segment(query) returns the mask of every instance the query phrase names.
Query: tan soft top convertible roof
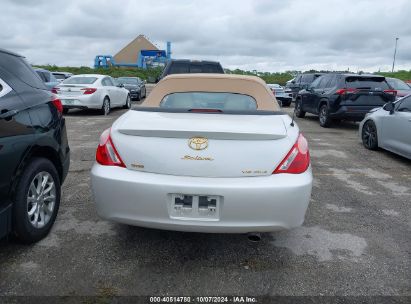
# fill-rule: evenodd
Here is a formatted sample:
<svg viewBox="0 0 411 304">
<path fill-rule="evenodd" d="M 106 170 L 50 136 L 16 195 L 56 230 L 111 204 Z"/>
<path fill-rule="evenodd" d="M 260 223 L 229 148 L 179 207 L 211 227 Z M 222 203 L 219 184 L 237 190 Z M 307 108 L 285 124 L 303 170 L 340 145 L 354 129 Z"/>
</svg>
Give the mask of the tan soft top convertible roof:
<svg viewBox="0 0 411 304">
<path fill-rule="evenodd" d="M 147 107 L 159 107 L 160 103 L 166 95 L 178 92 L 206 92 L 235 93 L 248 95 L 254 98 L 257 102 L 257 110 L 279 111 L 280 109 L 272 92 L 263 80 L 255 76 L 251 76 L 224 74 L 174 74 L 166 77 L 157 84 L 147 98 L 143 105 Z"/>
</svg>

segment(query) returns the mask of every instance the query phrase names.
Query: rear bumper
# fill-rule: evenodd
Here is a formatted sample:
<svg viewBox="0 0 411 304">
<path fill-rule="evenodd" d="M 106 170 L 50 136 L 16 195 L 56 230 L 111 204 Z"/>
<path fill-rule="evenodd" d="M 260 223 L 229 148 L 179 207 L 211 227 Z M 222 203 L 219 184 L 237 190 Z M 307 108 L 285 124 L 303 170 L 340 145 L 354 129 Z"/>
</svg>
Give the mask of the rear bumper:
<svg viewBox="0 0 411 304">
<path fill-rule="evenodd" d="M 355 121 L 359 121 L 363 120 L 366 114 L 371 110 L 378 107 L 381 107 L 381 105 L 363 106 L 353 106 L 349 105 L 351 106 L 341 106 L 338 110 L 337 112 L 331 113 L 330 112 L 330 117 L 334 118 L 350 120 Z"/>
<path fill-rule="evenodd" d="M 11 204 L 6 204 L 5 206 L 1 205 L 0 208 L 0 239 L 1 239 L 8 235 L 11 231 L 12 206 Z"/>
<path fill-rule="evenodd" d="M 259 177 L 223 178 L 210 178 L 166 175 L 140 172 L 117 167 L 103 166 L 94 163 L 91 173 L 92 188 L 97 211 L 102 218 L 113 221 L 138 226 L 169 230 L 215 233 L 239 233 L 272 231 L 292 228 L 302 224 L 310 200 L 312 185 L 312 177 L 311 166 L 304 174 L 283 174 Z M 173 204 L 171 194 L 202 195 L 217 196 L 221 197 L 219 218 L 214 220 L 186 218 L 182 219 L 173 217 L 170 208 Z"/>
<path fill-rule="evenodd" d="M 70 106 L 66 105 L 63 105 L 63 108 L 66 109 L 84 109 L 82 110 L 90 109 L 86 106 L 82 106 L 68 105 Z"/>
<path fill-rule="evenodd" d="M 63 108 L 70 109 L 100 109 L 102 108 L 103 100 L 99 98 L 99 96 L 90 95 L 69 96 L 65 96 L 61 95 L 59 97 L 62 103 L 63 107 Z"/>
<path fill-rule="evenodd" d="M 284 96 L 276 96 L 276 99 L 282 102 L 287 104 L 291 104 L 292 101 L 292 97 Z"/>
</svg>

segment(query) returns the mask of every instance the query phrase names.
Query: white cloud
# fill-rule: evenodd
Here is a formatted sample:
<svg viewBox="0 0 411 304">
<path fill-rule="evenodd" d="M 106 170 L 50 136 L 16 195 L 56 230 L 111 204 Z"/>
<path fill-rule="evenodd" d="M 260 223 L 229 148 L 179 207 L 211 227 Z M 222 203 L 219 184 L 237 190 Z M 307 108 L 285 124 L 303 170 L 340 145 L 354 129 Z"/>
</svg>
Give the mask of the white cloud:
<svg viewBox="0 0 411 304">
<path fill-rule="evenodd" d="M 87 1 L 2 1 L 0 25 L 0 47 L 24 54 L 31 63 L 83 66 L 91 66 L 96 54 L 114 54 L 139 34 L 143 33 L 163 49 L 167 40 L 171 41 L 174 58 L 211 59 L 220 61 L 227 68 L 257 69 L 263 71 L 273 71 L 317 69 L 342 69 L 374 71 L 379 69 L 388 71 L 391 67 L 395 37 L 400 37 L 397 59 L 397 69 L 411 69 L 411 27 L 409 21 L 411 14 L 411 2 L 407 0 L 352 0 L 346 1 L 328 0 L 276 0 L 227 0 L 192 1 L 188 0 L 126 1 L 91 0 Z"/>
</svg>

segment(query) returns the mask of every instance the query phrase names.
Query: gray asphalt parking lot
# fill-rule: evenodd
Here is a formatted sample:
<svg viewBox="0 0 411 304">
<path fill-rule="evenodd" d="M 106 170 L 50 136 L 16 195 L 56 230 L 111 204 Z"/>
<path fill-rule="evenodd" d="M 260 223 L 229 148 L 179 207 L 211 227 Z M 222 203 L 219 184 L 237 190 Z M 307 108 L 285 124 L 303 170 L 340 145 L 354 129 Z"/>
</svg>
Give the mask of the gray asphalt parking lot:
<svg viewBox="0 0 411 304">
<path fill-rule="evenodd" d="M 358 124 L 343 122 L 330 129 L 320 128 L 316 117 L 307 115 L 306 119 L 295 119 L 309 141 L 315 180 L 311 201 L 303 227 L 288 231 L 265 234 L 260 242 L 252 243 L 243 235 L 204 234 L 163 231 L 132 227 L 104 221 L 97 216 L 91 194 L 89 172 L 94 161 L 95 151 L 101 132 L 126 110 L 114 110 L 107 118 L 92 112 L 74 111 L 66 116 L 66 120 L 72 160 L 69 174 L 63 188 L 62 200 L 57 220 L 49 236 L 37 244 L 26 246 L 12 240 L 0 243 L 0 295 L 96 295 L 103 296 L 126 295 L 366 295 L 411 295 L 410 239 L 411 161 L 382 150 L 375 152 L 364 149 L 358 137 Z M 293 108 L 284 108 L 291 115 Z"/>
</svg>

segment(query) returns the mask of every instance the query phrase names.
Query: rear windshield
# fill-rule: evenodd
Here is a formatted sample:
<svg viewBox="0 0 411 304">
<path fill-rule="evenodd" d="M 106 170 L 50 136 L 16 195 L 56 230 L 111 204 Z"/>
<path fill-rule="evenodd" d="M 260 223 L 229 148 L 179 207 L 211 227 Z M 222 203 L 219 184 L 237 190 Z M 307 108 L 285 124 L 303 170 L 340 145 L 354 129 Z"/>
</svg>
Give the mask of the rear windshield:
<svg viewBox="0 0 411 304">
<path fill-rule="evenodd" d="M 119 83 L 126 84 L 138 84 L 138 80 L 134 78 L 117 78 L 117 80 Z"/>
<path fill-rule="evenodd" d="M 50 76 L 47 72 L 36 70 L 36 72 L 39 76 L 44 82 L 50 82 Z"/>
<path fill-rule="evenodd" d="M 232 111 L 255 110 L 257 109 L 257 105 L 256 101 L 253 97 L 246 95 L 234 93 L 201 92 L 183 92 L 179 93 L 173 93 L 164 97 L 160 104 L 161 108 L 191 109 L 212 109 Z"/>
<path fill-rule="evenodd" d="M 96 77 L 71 77 L 62 82 L 64 83 L 62 84 L 90 84 L 94 83 L 97 79 Z"/>
<path fill-rule="evenodd" d="M 62 80 L 66 79 L 65 75 L 63 74 L 62 74 L 53 73 L 53 74 L 57 80 L 58 79 Z"/>
<path fill-rule="evenodd" d="M 387 83 L 384 78 L 380 77 L 347 77 L 345 80 L 346 86 L 347 88 L 366 89 L 374 90 L 379 91 L 390 89 Z"/>
<path fill-rule="evenodd" d="M 222 67 L 218 64 L 206 63 L 192 63 L 180 62 L 176 62 L 171 64 L 168 74 L 172 74 L 193 73 L 223 73 Z"/>
<path fill-rule="evenodd" d="M 411 90 L 411 86 L 410 88 L 406 83 L 401 80 L 398 79 L 386 78 L 386 80 L 393 89 L 398 90 Z"/>
</svg>

